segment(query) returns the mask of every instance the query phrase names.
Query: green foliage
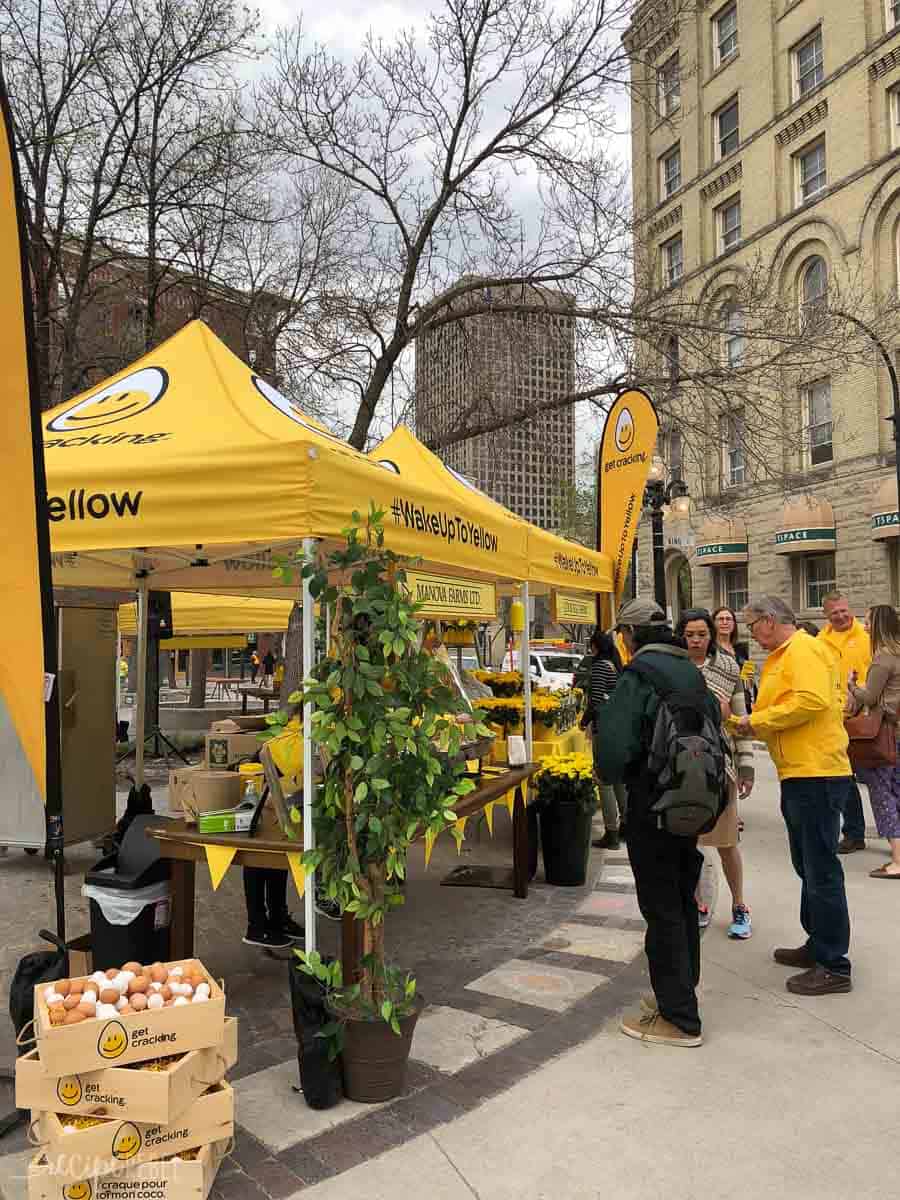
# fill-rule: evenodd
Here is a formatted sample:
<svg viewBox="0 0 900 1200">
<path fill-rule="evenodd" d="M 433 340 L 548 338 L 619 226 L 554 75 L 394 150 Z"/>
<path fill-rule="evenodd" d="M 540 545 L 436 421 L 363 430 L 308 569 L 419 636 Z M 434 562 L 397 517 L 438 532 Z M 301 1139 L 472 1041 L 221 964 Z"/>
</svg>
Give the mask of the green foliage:
<svg viewBox="0 0 900 1200">
<path fill-rule="evenodd" d="M 323 560 L 300 565 L 313 595 L 330 612 L 330 651 L 292 701 L 312 704 L 312 736 L 324 751 L 324 779 L 312 805 L 317 848 L 303 855 L 304 866 L 317 872 L 326 896 L 366 925 L 367 955 L 359 988 L 336 989 L 338 1006 L 381 1015 L 393 1028 L 415 1000 L 415 984 L 385 966 L 383 925 L 387 915 L 405 902 L 402 888 L 411 841 L 428 831 L 437 835 L 456 822 L 455 803 L 476 786 L 463 776 L 465 763 L 453 761 L 464 739 L 455 715 L 468 710 L 443 665 L 420 646 L 419 610 L 406 589 L 403 560 L 384 546 L 383 514 L 373 507 L 365 520 L 354 512 L 354 525 L 345 532 L 346 544 Z"/>
</svg>

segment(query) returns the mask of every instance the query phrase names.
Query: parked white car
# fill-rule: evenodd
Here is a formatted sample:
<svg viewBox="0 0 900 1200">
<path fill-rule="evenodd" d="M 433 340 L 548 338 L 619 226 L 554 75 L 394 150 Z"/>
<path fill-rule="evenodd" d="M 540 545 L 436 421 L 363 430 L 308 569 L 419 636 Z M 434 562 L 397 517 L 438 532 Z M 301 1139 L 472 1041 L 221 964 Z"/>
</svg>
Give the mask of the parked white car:
<svg viewBox="0 0 900 1200">
<path fill-rule="evenodd" d="M 530 668 L 532 685 L 558 691 L 569 689 L 573 684 L 574 673 L 581 659 L 581 655 L 549 650 L 547 651 L 531 651 L 530 656 Z"/>
</svg>

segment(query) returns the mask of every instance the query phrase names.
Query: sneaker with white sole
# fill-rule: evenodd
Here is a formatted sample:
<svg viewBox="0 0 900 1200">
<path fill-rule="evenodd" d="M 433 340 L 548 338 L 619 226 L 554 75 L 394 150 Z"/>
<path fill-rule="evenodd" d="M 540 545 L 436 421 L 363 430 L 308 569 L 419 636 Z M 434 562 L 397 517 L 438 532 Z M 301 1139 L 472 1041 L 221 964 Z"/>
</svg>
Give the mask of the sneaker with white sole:
<svg viewBox="0 0 900 1200">
<path fill-rule="evenodd" d="M 745 905 L 738 905 L 733 907 L 733 920 L 727 931 L 729 938 L 739 940 L 748 940 L 752 935 L 752 926 L 750 909 Z"/>
<path fill-rule="evenodd" d="M 707 905 L 697 903 L 699 929 L 704 930 L 710 925 L 712 913 Z"/>
<path fill-rule="evenodd" d="M 702 1046 L 702 1034 L 691 1035 L 668 1021 L 658 1013 L 644 1012 L 638 1015 L 622 1018 L 620 1029 L 627 1036 L 645 1043 L 688 1048 Z"/>
</svg>

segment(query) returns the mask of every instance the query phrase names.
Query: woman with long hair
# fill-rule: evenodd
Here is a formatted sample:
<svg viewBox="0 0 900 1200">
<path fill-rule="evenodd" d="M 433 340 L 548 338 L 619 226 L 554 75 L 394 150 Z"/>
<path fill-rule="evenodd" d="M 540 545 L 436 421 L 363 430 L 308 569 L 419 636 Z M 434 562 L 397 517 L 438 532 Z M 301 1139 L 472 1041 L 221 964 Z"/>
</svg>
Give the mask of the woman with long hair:
<svg viewBox="0 0 900 1200">
<path fill-rule="evenodd" d="M 750 739 L 741 738 L 734 743 L 736 766 L 731 768 L 728 779 L 730 801 L 712 830 L 698 839 L 699 848 L 717 848 L 732 897 L 732 921 L 728 930 L 729 937 L 746 941 L 752 934 L 751 913 L 745 902 L 743 887 L 743 865 L 739 845 L 737 799 L 749 796 L 754 783 L 753 748 Z M 740 668 L 734 654 L 720 649 L 717 644 L 717 626 L 706 609 L 692 609 L 683 614 L 676 632 L 685 642 L 690 659 L 704 676 L 709 689 L 720 702 L 724 722 L 728 716 L 746 716 L 748 712 Z M 700 908 L 701 928 L 709 923 L 709 913 Z"/>
<path fill-rule="evenodd" d="M 855 672 L 851 673 L 849 687 L 852 709 L 857 712 L 863 708 L 883 708 L 886 718 L 896 725 L 900 708 L 900 619 L 892 605 L 876 605 L 867 614 L 865 626 L 870 636 L 873 658 L 864 687 L 858 686 Z M 888 838 L 892 860 L 869 874 L 875 879 L 900 879 L 900 763 L 894 766 L 856 769 L 856 777 L 869 788 L 870 799 L 879 836 Z"/>
<path fill-rule="evenodd" d="M 618 681 L 622 668 L 622 662 L 613 638 L 608 634 L 598 630 L 591 636 L 590 647 L 592 656 L 586 710 L 581 727 L 586 728 L 590 725 L 596 730 L 596 717 L 600 710 L 608 701 Z M 595 847 L 605 849 L 618 849 L 623 832 L 626 808 L 626 794 L 624 784 L 606 785 L 598 775 L 597 780 L 600 791 L 605 830 L 603 837 L 592 841 Z M 594 753 L 595 762 L 598 756 Z"/>
<path fill-rule="evenodd" d="M 748 643 L 738 640 L 738 624 L 735 612 L 729 606 L 721 606 L 711 615 L 715 631 L 715 644 L 717 648 L 726 652 L 734 657 L 740 669 L 749 712 L 755 697 L 755 686 L 754 682 L 755 668 L 751 661 Z"/>
</svg>

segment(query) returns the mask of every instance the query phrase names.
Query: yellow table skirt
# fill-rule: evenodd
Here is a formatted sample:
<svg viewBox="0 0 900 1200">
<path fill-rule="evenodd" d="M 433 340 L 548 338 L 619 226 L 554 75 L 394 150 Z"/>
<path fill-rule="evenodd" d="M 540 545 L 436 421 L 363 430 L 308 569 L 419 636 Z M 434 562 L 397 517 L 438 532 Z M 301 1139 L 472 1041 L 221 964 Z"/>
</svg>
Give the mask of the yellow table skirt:
<svg viewBox="0 0 900 1200">
<path fill-rule="evenodd" d="M 586 753 L 590 751 L 591 745 L 589 735 L 576 726 L 552 739 L 533 742 L 533 758 L 535 762 L 545 757 L 558 756 L 573 753 Z M 494 741 L 491 759 L 493 763 L 506 763 L 507 759 L 506 741 L 498 738 Z"/>
</svg>

